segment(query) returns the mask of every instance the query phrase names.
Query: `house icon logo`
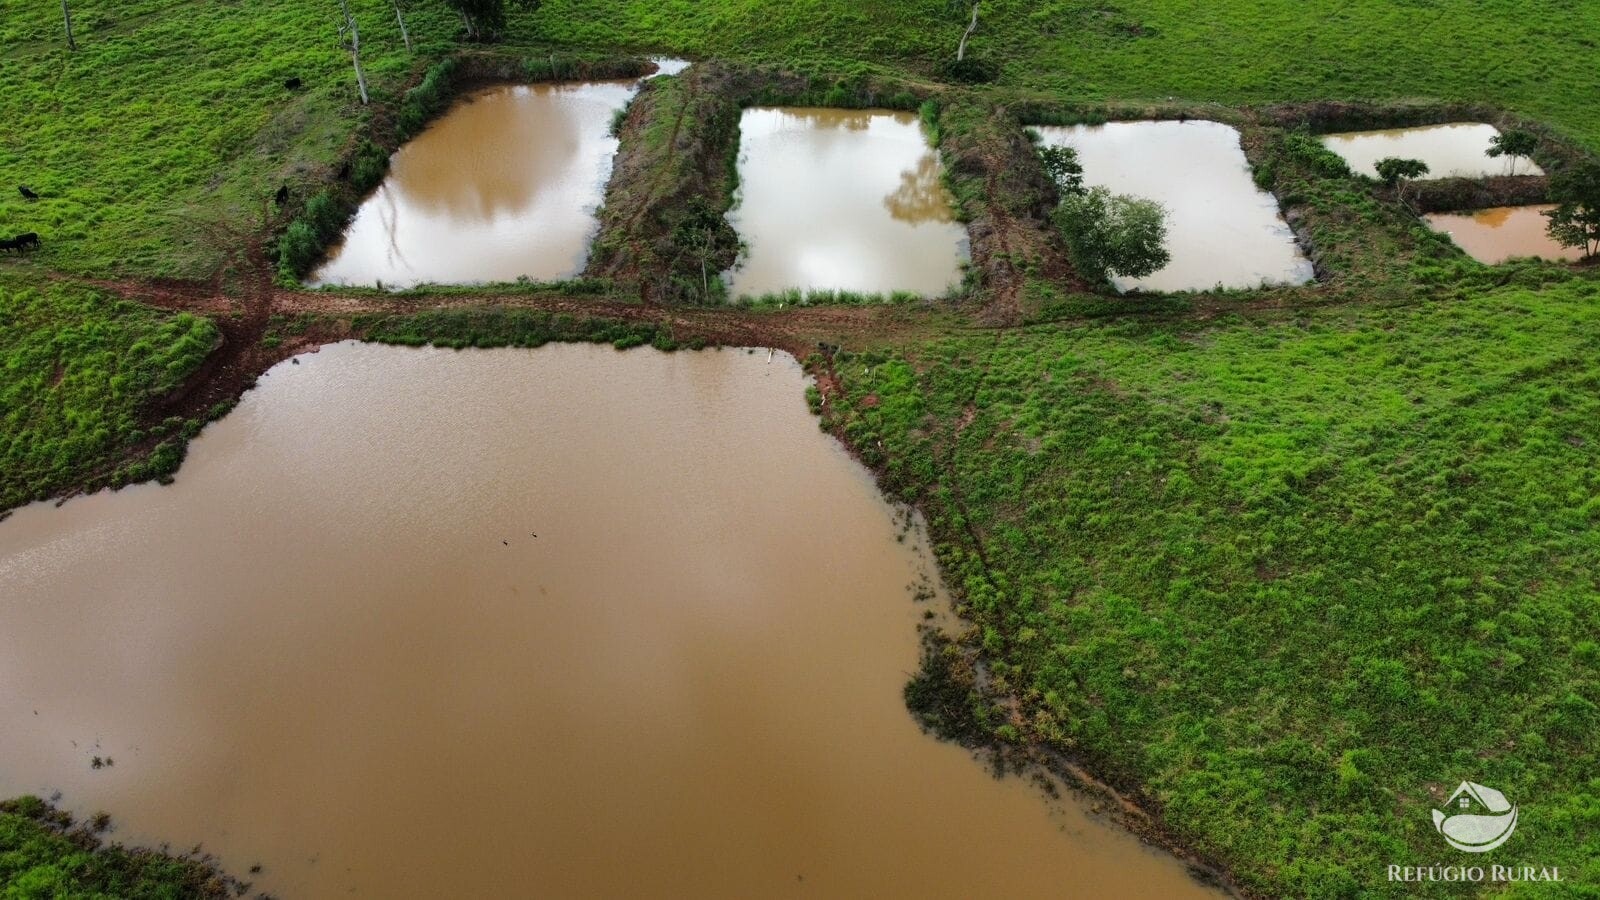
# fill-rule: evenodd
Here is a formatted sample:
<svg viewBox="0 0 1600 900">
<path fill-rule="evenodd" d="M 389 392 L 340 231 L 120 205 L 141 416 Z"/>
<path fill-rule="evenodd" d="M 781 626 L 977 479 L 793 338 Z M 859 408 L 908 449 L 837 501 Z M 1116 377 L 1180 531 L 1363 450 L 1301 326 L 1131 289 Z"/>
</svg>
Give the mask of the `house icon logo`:
<svg viewBox="0 0 1600 900">
<path fill-rule="evenodd" d="M 1462 782 L 1441 809 L 1432 810 L 1433 823 L 1436 829 L 1453 848 L 1466 852 L 1479 853 L 1490 851 L 1504 844 L 1514 832 L 1518 823 L 1518 810 L 1501 792 L 1474 782 Z"/>
</svg>

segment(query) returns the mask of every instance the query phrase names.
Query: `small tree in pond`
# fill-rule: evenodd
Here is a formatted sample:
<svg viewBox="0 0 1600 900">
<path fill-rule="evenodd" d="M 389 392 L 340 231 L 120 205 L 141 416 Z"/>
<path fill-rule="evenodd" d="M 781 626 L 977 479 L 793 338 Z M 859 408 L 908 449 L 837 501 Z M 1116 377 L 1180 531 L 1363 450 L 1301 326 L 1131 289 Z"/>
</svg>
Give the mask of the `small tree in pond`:
<svg viewBox="0 0 1600 900">
<path fill-rule="evenodd" d="M 1098 280 L 1107 280 L 1114 275 L 1133 278 L 1145 277 L 1164 267 L 1171 259 L 1165 244 L 1167 235 L 1166 210 L 1156 201 L 1125 195 L 1116 195 L 1101 186 L 1065 196 L 1056 212 L 1056 219 L 1081 275 Z"/>
<path fill-rule="evenodd" d="M 1042 165 L 1046 173 L 1055 183 L 1062 197 L 1084 193 L 1083 170 L 1076 152 L 1073 147 L 1044 145 L 1038 148 Z"/>
<path fill-rule="evenodd" d="M 1540 143 L 1537 136 L 1527 130 L 1513 129 L 1496 135 L 1490 139 L 1490 146 L 1486 151 L 1486 155 L 1491 158 L 1507 157 L 1510 165 L 1510 174 L 1515 176 L 1518 158 L 1530 159 Z"/>
<path fill-rule="evenodd" d="M 1550 179 L 1550 197 L 1558 206 L 1545 214 L 1550 220 L 1547 230 L 1550 237 L 1562 245 L 1581 249 L 1586 257 L 1600 256 L 1600 163 L 1587 162 L 1562 170 Z"/>
<path fill-rule="evenodd" d="M 1385 184 L 1395 188 L 1398 199 L 1405 203 L 1405 185 L 1408 181 L 1428 174 L 1429 168 L 1425 162 L 1415 159 L 1388 157 L 1377 161 L 1375 167 L 1381 181 Z"/>
</svg>

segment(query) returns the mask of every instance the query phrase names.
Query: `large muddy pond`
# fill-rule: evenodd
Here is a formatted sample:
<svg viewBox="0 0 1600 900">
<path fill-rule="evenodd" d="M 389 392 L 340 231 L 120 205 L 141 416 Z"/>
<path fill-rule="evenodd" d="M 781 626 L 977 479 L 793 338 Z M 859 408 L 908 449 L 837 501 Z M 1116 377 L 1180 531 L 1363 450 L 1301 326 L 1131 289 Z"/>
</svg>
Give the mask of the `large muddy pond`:
<svg viewBox="0 0 1600 900">
<path fill-rule="evenodd" d="M 756 108 L 743 112 L 737 168 L 740 186 L 729 218 L 747 249 L 727 278 L 733 297 L 751 297 L 791 290 L 940 295 L 958 283 L 967 253 L 966 230 L 954 220 L 951 197 L 943 182 L 942 165 L 914 114 L 876 110 Z"/>
<path fill-rule="evenodd" d="M 1476 260 L 1493 265 L 1513 258 L 1536 257 L 1551 260 L 1578 260 L 1584 253 L 1580 248 L 1562 246 L 1549 237 L 1547 230 L 1549 219 L 1543 214 L 1555 207 L 1549 205 L 1488 208 L 1464 213 L 1432 214 L 1425 216 L 1426 221 L 1435 230 L 1449 235 L 1454 242 Z"/>
<path fill-rule="evenodd" d="M 920 734 L 901 702 L 901 687 L 916 664 L 915 623 L 941 600 L 916 602 L 907 588 L 927 574 L 916 528 L 905 533 L 863 469 L 817 428 L 803 401 L 804 376 L 790 357 L 737 351 L 666 354 L 588 346 L 466 352 L 340 344 L 274 368 L 234 411 L 200 435 L 173 487 L 142 486 L 23 509 L 0 525 L 0 793 L 62 791 L 66 808 L 114 813 L 117 840 L 204 847 L 278 897 L 742 896 L 1202 896 L 1179 863 L 1017 779 L 996 781 L 967 752 Z"/>
<path fill-rule="evenodd" d="M 636 91 L 635 81 L 501 86 L 474 93 L 393 155 L 389 174 L 381 186 L 364 201 L 341 242 L 307 282 L 313 285 L 413 286 L 422 283 L 466 283 L 565 279 L 583 269 L 618 142 L 609 134 L 612 117 Z"/>
<path fill-rule="evenodd" d="M 1505 157 L 1491 158 L 1486 155 L 1491 139 L 1500 133 L 1494 126 L 1481 123 L 1453 123 L 1441 125 L 1332 134 L 1322 137 L 1324 145 L 1345 159 L 1355 173 L 1377 178 L 1376 163 L 1381 159 L 1392 157 L 1421 160 L 1429 166 L 1428 179 L 1512 174 L 1513 161 Z M 1515 175 L 1544 174 L 1531 160 L 1519 159 L 1515 161 Z"/>
<path fill-rule="evenodd" d="M 1172 259 L 1166 267 L 1145 278 L 1113 278 L 1118 290 L 1181 291 L 1307 283 L 1315 277 L 1312 265 L 1302 254 L 1272 195 L 1255 186 L 1236 128 L 1209 121 L 1139 121 L 1090 126 L 1037 128 L 1046 144 L 1076 148 L 1086 184 L 1158 201 L 1168 210 L 1168 248 Z"/>
</svg>

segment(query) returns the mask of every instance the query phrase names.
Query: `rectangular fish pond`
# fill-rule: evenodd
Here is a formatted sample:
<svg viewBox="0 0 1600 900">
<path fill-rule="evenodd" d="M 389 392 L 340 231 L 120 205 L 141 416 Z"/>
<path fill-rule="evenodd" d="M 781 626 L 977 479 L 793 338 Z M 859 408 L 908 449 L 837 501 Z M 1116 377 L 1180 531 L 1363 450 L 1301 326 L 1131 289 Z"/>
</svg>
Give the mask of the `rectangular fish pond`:
<svg viewBox="0 0 1600 900">
<path fill-rule="evenodd" d="M 313 286 L 335 285 L 403 288 L 425 283 L 455 284 L 568 278 L 581 272 L 598 225 L 596 216 L 619 142 L 610 135 L 611 120 L 637 90 L 635 81 L 606 82 L 498 86 L 474 93 L 394 154 L 387 179 L 362 204 L 343 239 L 307 281 Z"/>
<path fill-rule="evenodd" d="M 1172 259 L 1166 267 L 1143 279 L 1114 278 L 1118 290 L 1182 291 L 1306 283 L 1314 279 L 1313 267 L 1301 252 L 1292 232 L 1280 214 L 1275 196 L 1256 187 L 1236 129 L 1214 121 L 1120 121 L 1097 126 L 1041 127 L 1037 129 L 1047 146 L 1070 146 L 1077 151 L 1087 185 L 1158 201 L 1168 212 L 1168 248 Z"/>
<path fill-rule="evenodd" d="M 1390 157 L 1421 160 L 1429 166 L 1427 178 L 1466 177 L 1473 178 L 1498 175 L 1543 175 L 1542 170 L 1527 159 L 1512 160 L 1506 157 L 1492 158 L 1486 155 L 1491 139 L 1500 134 L 1494 126 L 1482 123 L 1451 123 L 1439 125 L 1323 135 L 1323 144 L 1344 159 L 1355 173 L 1377 178 L 1375 165 L 1379 160 Z"/>
<path fill-rule="evenodd" d="M 809 108 L 752 108 L 743 112 L 738 163 L 739 191 L 728 217 L 745 248 L 735 267 L 725 275 L 734 298 L 750 298 L 787 291 L 942 294 L 959 283 L 968 252 L 966 229 L 955 221 L 938 154 L 929 145 L 916 115 L 907 112 Z"/>
<path fill-rule="evenodd" d="M 1584 252 L 1578 248 L 1562 246 L 1550 238 L 1546 229 L 1550 220 L 1543 214 L 1555 207 L 1548 205 L 1495 207 L 1458 213 L 1431 214 L 1424 217 L 1431 229 L 1448 235 L 1464 251 L 1478 261 L 1492 265 L 1516 258 L 1535 257 L 1550 260 L 1578 260 Z"/>
</svg>

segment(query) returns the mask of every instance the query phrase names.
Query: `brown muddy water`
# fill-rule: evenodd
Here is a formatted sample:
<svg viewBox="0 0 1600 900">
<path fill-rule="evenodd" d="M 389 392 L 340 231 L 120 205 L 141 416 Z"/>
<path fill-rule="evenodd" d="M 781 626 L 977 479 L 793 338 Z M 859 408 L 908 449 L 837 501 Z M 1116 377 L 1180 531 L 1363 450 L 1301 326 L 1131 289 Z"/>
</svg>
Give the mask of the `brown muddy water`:
<svg viewBox="0 0 1600 900">
<path fill-rule="evenodd" d="M 363 202 L 341 242 L 307 281 L 313 286 L 352 285 L 404 288 L 423 283 L 461 283 L 560 280 L 580 273 L 598 225 L 596 216 L 619 142 L 609 134 L 614 112 L 624 106 L 637 88 L 634 81 L 588 83 L 500 86 L 473 93 L 392 156 L 390 172 L 381 186 Z"/>
<path fill-rule="evenodd" d="M 1576 260 L 1582 257 L 1582 249 L 1562 246 L 1549 237 L 1546 229 L 1550 221 L 1543 213 L 1555 208 L 1549 205 L 1491 207 L 1465 213 L 1431 214 L 1424 217 L 1432 229 L 1449 235 L 1451 239 L 1474 259 L 1492 265 L 1514 258 L 1535 257 L 1551 260 Z"/>
<path fill-rule="evenodd" d="M 1159 201 L 1168 211 L 1168 247 L 1172 262 L 1157 272 L 1142 279 L 1113 278 L 1118 290 L 1181 291 L 1307 283 L 1315 278 L 1312 265 L 1302 254 L 1272 195 L 1255 187 L 1237 130 L 1222 123 L 1198 121 L 1162 121 L 1115 122 L 1097 126 L 1038 127 L 1046 144 L 1076 148 L 1087 185 Z"/>
<path fill-rule="evenodd" d="M 929 574 L 918 528 L 903 529 L 863 468 L 817 428 L 803 401 L 804 375 L 791 357 L 728 350 L 673 354 L 590 346 L 465 352 L 341 344 L 275 367 L 230 415 L 204 430 L 172 487 L 148 485 L 22 509 L 0 526 L 0 796 L 60 790 L 67 809 L 115 814 L 117 840 L 206 847 L 237 874 L 262 864 L 255 888 L 288 898 L 584 896 L 991 896 L 1196 897 L 1206 894 L 1176 861 L 1018 779 L 996 781 L 967 752 L 919 733 L 901 701 L 901 688 L 917 661 L 915 625 L 943 599 L 916 602 L 907 588 Z"/>
<path fill-rule="evenodd" d="M 1428 179 L 1512 174 L 1512 162 L 1505 157 L 1491 158 L 1486 155 L 1491 139 L 1500 133 L 1494 126 L 1482 123 L 1452 123 L 1441 125 L 1332 134 L 1322 137 L 1323 144 L 1345 159 L 1355 173 L 1377 178 L 1376 161 L 1391 157 L 1423 160 L 1429 167 Z M 1541 175 L 1543 171 L 1529 160 L 1517 159 L 1515 175 Z"/>
<path fill-rule="evenodd" d="M 916 114 L 892 111 L 797 108 L 753 108 L 742 113 L 738 164 L 739 189 L 728 217 L 747 248 L 727 277 L 733 297 L 753 297 L 790 290 L 941 295 L 959 283 L 968 252 L 965 228 L 954 220 L 951 197 L 942 180 L 942 162 L 928 143 Z"/>
</svg>

